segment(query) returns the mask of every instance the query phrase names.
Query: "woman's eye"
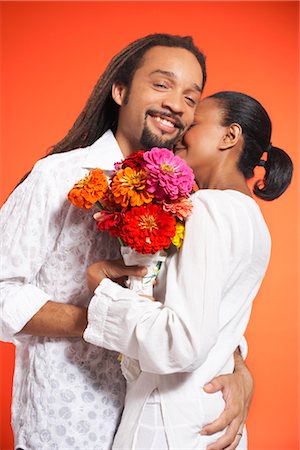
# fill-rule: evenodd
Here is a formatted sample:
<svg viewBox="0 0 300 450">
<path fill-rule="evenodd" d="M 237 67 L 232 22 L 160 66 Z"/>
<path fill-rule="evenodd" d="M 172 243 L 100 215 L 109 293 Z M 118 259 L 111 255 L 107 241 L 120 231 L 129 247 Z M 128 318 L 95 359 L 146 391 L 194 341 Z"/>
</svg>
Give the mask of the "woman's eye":
<svg viewBox="0 0 300 450">
<path fill-rule="evenodd" d="M 197 122 L 193 122 L 189 127 L 187 131 L 188 131 L 192 128 L 197 125 Z"/>
</svg>

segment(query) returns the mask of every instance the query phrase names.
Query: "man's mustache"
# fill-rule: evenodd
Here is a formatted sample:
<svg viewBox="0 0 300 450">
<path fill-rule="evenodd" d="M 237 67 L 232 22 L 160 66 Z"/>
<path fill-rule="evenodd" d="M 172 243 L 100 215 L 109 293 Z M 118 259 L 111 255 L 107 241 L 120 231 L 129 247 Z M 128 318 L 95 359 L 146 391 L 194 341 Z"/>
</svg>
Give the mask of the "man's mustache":
<svg viewBox="0 0 300 450">
<path fill-rule="evenodd" d="M 159 116 L 171 119 L 175 124 L 176 128 L 177 128 L 182 131 L 186 128 L 184 124 L 179 117 L 175 114 L 173 114 L 168 111 L 162 111 L 151 109 L 152 110 L 147 110 L 145 114 L 145 119 L 147 115 L 155 116 Z"/>
</svg>

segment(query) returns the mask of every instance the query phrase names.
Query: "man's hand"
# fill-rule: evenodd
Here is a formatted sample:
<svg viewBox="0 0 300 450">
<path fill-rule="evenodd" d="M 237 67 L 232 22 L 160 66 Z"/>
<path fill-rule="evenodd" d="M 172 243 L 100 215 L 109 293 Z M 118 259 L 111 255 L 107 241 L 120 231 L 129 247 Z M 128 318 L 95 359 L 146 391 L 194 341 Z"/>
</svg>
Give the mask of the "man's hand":
<svg viewBox="0 0 300 450">
<path fill-rule="evenodd" d="M 240 441 L 242 431 L 246 420 L 253 393 L 253 380 L 250 372 L 244 363 L 242 358 L 238 349 L 237 349 L 234 355 L 235 361 L 235 370 L 233 374 L 227 375 L 222 375 L 215 378 L 203 388 L 208 393 L 213 393 L 221 390 L 226 404 L 223 413 L 213 422 L 207 425 L 201 430 L 201 434 L 210 435 L 223 430 L 227 427 L 226 433 L 214 443 L 208 446 L 206 450 L 235 450 Z"/>
<path fill-rule="evenodd" d="M 120 260 L 103 260 L 99 261 L 88 267 L 87 272 L 87 280 L 89 288 L 93 291 L 95 290 L 101 281 L 105 278 L 109 278 L 123 285 L 125 280 L 129 276 L 143 277 L 147 274 L 147 270 L 145 267 L 133 266 L 126 266 L 121 258 Z"/>
</svg>

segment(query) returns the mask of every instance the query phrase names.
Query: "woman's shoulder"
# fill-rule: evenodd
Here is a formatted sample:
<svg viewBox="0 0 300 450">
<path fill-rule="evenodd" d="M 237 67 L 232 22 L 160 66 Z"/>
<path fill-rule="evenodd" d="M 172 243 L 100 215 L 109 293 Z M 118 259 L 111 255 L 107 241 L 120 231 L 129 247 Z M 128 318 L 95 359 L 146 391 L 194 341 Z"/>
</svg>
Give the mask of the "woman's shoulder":
<svg viewBox="0 0 300 450">
<path fill-rule="evenodd" d="M 254 247 L 259 248 L 269 256 L 271 241 L 269 231 L 260 208 L 253 198 L 238 191 L 230 190 L 199 190 L 192 196 L 193 200 L 193 212 L 190 217 L 191 221 L 189 225 L 192 229 L 198 229 L 201 225 L 203 230 L 207 230 L 211 240 L 213 236 L 221 243 L 228 246 L 231 250 L 241 255 L 251 255 Z"/>
<path fill-rule="evenodd" d="M 254 210 L 259 211 L 259 207 L 253 198 L 241 192 L 233 190 L 204 189 L 200 189 L 192 195 L 193 204 L 195 208 L 207 208 L 211 211 L 215 210 L 220 213 L 231 214 L 234 210 L 237 214 L 240 210 L 240 206 L 244 210 Z"/>
<path fill-rule="evenodd" d="M 200 189 L 191 195 L 193 199 L 198 199 L 204 202 L 211 200 L 222 203 L 225 202 L 242 202 L 249 201 L 252 203 L 256 204 L 255 200 L 251 197 L 239 191 L 235 190 L 227 189 L 223 190 L 217 189 Z"/>
<path fill-rule="evenodd" d="M 251 228 L 257 227 L 259 226 L 267 229 L 262 213 L 258 205 L 252 197 L 235 190 L 202 189 L 196 192 L 192 195 L 193 207 L 193 212 L 195 216 L 208 216 L 211 221 L 215 223 L 221 223 L 230 227 L 244 227 L 245 232 Z"/>
</svg>

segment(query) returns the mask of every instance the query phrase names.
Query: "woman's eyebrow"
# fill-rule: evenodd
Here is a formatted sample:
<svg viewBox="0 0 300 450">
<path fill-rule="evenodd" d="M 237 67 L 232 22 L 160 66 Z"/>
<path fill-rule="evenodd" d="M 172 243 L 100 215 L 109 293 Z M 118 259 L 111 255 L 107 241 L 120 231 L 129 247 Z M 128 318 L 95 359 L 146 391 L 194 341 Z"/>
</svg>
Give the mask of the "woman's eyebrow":
<svg viewBox="0 0 300 450">
<path fill-rule="evenodd" d="M 151 72 L 150 75 L 156 74 L 160 74 L 171 78 L 176 78 L 176 74 L 174 72 L 162 70 L 163 69 L 158 69 Z M 202 90 L 198 84 L 196 83 L 194 83 L 194 89 L 200 93 L 201 94 L 202 94 Z"/>
</svg>

